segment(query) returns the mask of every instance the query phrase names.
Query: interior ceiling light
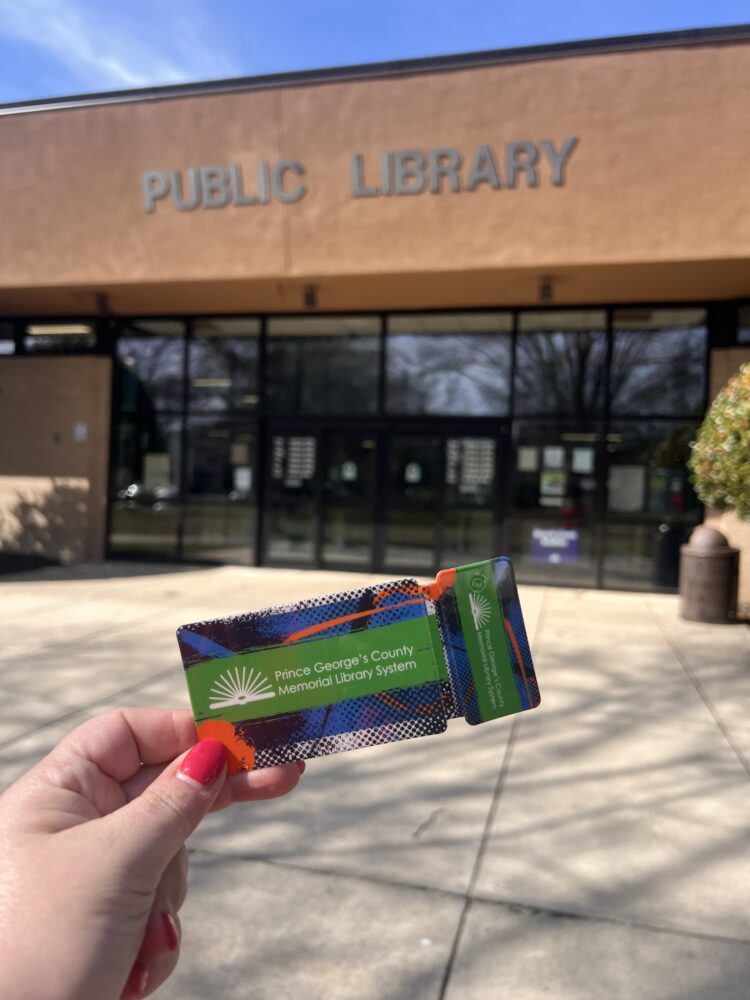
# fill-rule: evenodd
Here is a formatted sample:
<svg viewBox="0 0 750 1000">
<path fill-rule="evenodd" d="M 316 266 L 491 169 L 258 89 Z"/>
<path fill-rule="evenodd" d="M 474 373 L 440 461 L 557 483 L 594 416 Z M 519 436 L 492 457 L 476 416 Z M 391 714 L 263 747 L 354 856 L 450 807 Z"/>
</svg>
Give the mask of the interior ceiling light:
<svg viewBox="0 0 750 1000">
<path fill-rule="evenodd" d="M 30 325 L 26 327 L 26 334 L 33 336 L 88 335 L 93 333 L 93 329 L 90 325 L 84 324 L 46 324 L 42 325 Z"/>
</svg>

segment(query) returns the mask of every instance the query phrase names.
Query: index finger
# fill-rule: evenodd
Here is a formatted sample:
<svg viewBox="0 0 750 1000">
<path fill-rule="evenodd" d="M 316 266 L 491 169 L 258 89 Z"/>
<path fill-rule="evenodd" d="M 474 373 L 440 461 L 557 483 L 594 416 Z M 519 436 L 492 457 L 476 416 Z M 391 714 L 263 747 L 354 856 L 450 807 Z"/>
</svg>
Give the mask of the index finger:
<svg viewBox="0 0 750 1000">
<path fill-rule="evenodd" d="M 140 708 L 124 708 L 112 711 L 83 724 L 67 735 L 52 755 L 71 751 L 95 764 L 102 772 L 119 782 L 125 781 L 137 772 L 142 764 L 151 765 L 169 763 L 197 741 L 193 717 L 188 709 L 167 710 Z"/>
</svg>

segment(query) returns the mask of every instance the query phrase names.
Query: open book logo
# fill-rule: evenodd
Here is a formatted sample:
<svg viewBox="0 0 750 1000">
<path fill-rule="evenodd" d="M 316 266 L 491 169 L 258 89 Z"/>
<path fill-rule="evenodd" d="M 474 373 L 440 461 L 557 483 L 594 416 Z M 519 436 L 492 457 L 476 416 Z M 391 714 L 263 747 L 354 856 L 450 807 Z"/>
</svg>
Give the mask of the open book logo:
<svg viewBox="0 0 750 1000">
<path fill-rule="evenodd" d="M 267 679 L 251 667 L 243 666 L 240 671 L 239 667 L 231 668 L 217 678 L 210 691 L 210 697 L 209 708 L 213 710 L 235 706 L 270 698 L 275 697 L 275 693 Z"/>
<path fill-rule="evenodd" d="M 487 598 L 482 595 L 471 593 L 469 597 L 470 608 L 475 628 L 478 629 L 485 626 L 489 623 L 491 614 L 490 604 Z"/>
</svg>

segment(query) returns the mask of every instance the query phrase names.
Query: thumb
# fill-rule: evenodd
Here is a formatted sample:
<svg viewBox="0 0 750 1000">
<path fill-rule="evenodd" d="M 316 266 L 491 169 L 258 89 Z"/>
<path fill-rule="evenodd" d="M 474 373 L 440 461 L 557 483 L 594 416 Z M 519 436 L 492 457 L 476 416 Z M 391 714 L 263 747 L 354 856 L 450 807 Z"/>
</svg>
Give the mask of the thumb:
<svg viewBox="0 0 750 1000">
<path fill-rule="evenodd" d="M 113 839 L 125 865 L 137 864 L 140 871 L 158 881 L 167 865 L 212 806 L 223 786 L 226 769 L 225 747 L 218 740 L 206 739 L 194 745 L 181 760 L 174 761 L 140 795 L 104 819 L 111 822 Z"/>
</svg>

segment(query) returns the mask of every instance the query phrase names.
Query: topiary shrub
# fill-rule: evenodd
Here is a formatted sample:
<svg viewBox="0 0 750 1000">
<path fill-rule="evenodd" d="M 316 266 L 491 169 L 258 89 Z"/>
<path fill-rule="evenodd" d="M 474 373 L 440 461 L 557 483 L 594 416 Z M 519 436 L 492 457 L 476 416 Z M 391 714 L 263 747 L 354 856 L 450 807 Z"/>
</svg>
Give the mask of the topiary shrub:
<svg viewBox="0 0 750 1000">
<path fill-rule="evenodd" d="M 733 510 L 741 519 L 750 519 L 750 363 L 743 365 L 716 397 L 706 415 L 693 445 L 689 463 L 693 485 L 700 500 L 709 507 L 718 511 Z"/>
</svg>

